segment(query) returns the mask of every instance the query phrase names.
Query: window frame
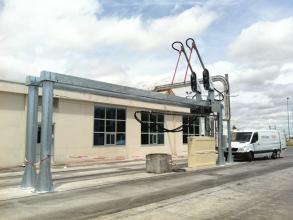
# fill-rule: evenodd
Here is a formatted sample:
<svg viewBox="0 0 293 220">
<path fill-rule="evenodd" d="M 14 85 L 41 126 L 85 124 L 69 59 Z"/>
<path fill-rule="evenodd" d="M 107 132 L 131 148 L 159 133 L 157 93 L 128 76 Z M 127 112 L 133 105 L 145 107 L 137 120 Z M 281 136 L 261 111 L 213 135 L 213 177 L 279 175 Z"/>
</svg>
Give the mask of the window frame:
<svg viewBox="0 0 293 220">
<path fill-rule="evenodd" d="M 93 147 L 110 147 L 108 146 L 117 147 L 121 147 L 126 146 L 126 128 L 127 112 L 127 108 L 123 107 L 116 106 L 102 105 L 94 105 L 93 120 Z M 101 144 L 96 144 L 95 141 L 95 134 L 103 134 L 104 139 L 103 140 L 103 145 Z M 95 122 L 98 121 L 103 121 L 103 131 L 95 131 Z M 108 131 L 107 130 L 109 126 L 107 128 L 107 121 L 114 121 L 114 130 Z M 107 109 L 111 109 L 111 110 L 115 109 L 115 114 L 114 118 L 112 117 L 108 118 L 107 115 Z M 103 108 L 104 110 L 103 116 L 97 116 L 96 118 L 96 108 Z M 117 130 L 118 126 L 118 122 L 124 122 L 124 131 L 119 131 Z M 122 144 L 118 144 L 116 143 L 121 140 L 118 140 L 117 141 L 118 135 L 119 135 L 124 135 L 124 143 Z M 118 119 L 118 110 L 124 110 L 124 119 Z M 107 142 L 107 138 L 110 134 L 110 143 Z M 112 142 L 112 135 L 114 135 L 114 142 Z"/>
<path fill-rule="evenodd" d="M 141 142 L 141 146 L 164 146 L 165 144 L 165 134 L 163 130 L 165 122 L 165 115 L 162 113 L 158 113 L 142 112 L 141 115 L 141 122 L 142 120 L 140 134 L 141 139 L 140 144 Z M 148 139 L 147 138 L 147 143 L 143 143 L 142 135 L 147 135 Z M 147 118 L 146 120 L 144 116 L 143 118 L 143 114 L 148 114 Z M 153 129 L 152 124 L 155 124 L 155 131 L 151 129 Z M 147 124 L 147 131 L 143 131 L 146 127 Z M 160 132 L 159 129 L 159 125 L 162 130 Z M 155 121 L 153 120 L 154 118 L 152 117 L 155 117 Z M 161 142 L 158 140 L 162 140 Z"/>
<path fill-rule="evenodd" d="M 196 117 L 198 118 L 191 124 L 190 123 L 190 118 L 192 118 L 195 116 L 189 116 L 184 115 L 186 116 L 182 116 L 182 124 L 183 128 L 182 133 L 182 144 L 188 144 L 188 141 L 184 142 L 186 135 L 186 140 L 188 140 L 188 137 L 191 136 L 200 136 L 200 117 Z M 183 122 L 185 121 L 184 118 L 185 118 L 187 117 L 188 122 L 187 124 Z M 192 126 L 193 132 L 190 132 L 190 126 Z M 187 127 L 187 133 L 183 130 L 185 130 L 184 127 Z M 198 131 L 198 133 L 195 132 Z"/>
</svg>

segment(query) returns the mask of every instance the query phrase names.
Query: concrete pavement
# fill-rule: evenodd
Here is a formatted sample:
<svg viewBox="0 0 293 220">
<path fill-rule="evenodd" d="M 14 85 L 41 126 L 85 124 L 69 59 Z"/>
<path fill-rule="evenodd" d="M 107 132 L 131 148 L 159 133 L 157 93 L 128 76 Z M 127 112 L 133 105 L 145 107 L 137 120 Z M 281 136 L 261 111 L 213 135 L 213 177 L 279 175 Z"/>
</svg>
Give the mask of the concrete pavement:
<svg viewBox="0 0 293 220">
<path fill-rule="evenodd" d="M 289 207 L 293 205 L 292 194 L 293 176 L 293 150 L 289 149 L 285 158 L 274 160 L 259 160 L 249 163 L 240 163 L 230 166 L 198 170 L 188 170 L 187 172 L 158 175 L 144 173 L 144 162 L 138 162 L 89 166 L 87 167 L 73 168 L 69 170 L 55 170 L 53 176 L 55 180 L 55 192 L 41 195 L 20 189 L 15 185 L 20 178 L 18 173 L 0 173 L 0 219 L 118 219 L 231 219 L 289 219 L 292 213 Z"/>
</svg>

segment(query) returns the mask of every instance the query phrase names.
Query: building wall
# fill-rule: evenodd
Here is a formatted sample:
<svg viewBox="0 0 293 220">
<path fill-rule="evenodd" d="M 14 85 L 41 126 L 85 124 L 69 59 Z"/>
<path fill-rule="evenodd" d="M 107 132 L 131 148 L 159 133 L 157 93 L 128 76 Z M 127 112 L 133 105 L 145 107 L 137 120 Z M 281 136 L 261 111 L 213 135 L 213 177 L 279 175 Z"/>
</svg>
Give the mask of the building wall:
<svg viewBox="0 0 293 220">
<path fill-rule="evenodd" d="M 126 144 L 117 146 L 94 146 L 93 143 L 94 107 L 95 103 L 91 102 L 79 101 L 74 100 L 60 99 L 59 104 L 54 116 L 55 127 L 54 160 L 57 163 L 62 163 L 78 161 L 101 159 L 135 159 L 144 158 L 147 153 L 170 153 L 174 155 L 181 155 L 185 154 L 187 150 L 185 146 L 182 145 L 182 136 L 181 132 L 177 133 L 165 133 L 164 141 L 164 145 L 141 145 L 141 132 L 140 123 L 135 120 L 134 116 L 134 112 L 142 109 L 140 108 L 126 107 Z M 182 122 L 181 116 L 171 116 L 165 115 L 165 126 L 169 128 L 174 128 L 180 126 Z M 112 107 L 117 106 L 113 102 Z"/>
<path fill-rule="evenodd" d="M 21 165 L 24 161 L 25 139 L 25 127 L 26 123 L 25 110 L 25 95 L 21 94 L 6 92 L 0 92 L 0 154 L 0 168 L 10 167 L 15 166 Z"/>
<path fill-rule="evenodd" d="M 182 144 L 182 133 L 164 133 L 164 145 L 141 145 L 141 132 L 140 123 L 135 120 L 134 116 L 134 112 L 138 110 L 150 110 L 180 112 L 189 112 L 188 108 L 129 100 L 68 91 L 54 90 L 54 97 L 58 99 L 58 104 L 54 109 L 53 120 L 55 129 L 53 158 L 55 163 L 65 163 L 88 160 L 111 159 L 135 159 L 144 158 L 147 153 L 170 153 L 175 156 L 187 155 L 187 146 Z M 26 110 L 27 87 L 23 84 L 0 81 L 0 168 L 16 166 L 22 165 L 25 159 Z M 93 146 L 94 108 L 95 104 L 126 108 L 126 146 Z M 165 115 L 165 127 L 170 128 L 174 128 L 180 126 L 183 122 L 181 116 L 175 116 Z M 38 121 L 41 122 L 41 108 L 39 108 Z M 39 95 L 43 92 L 40 90 Z"/>
</svg>

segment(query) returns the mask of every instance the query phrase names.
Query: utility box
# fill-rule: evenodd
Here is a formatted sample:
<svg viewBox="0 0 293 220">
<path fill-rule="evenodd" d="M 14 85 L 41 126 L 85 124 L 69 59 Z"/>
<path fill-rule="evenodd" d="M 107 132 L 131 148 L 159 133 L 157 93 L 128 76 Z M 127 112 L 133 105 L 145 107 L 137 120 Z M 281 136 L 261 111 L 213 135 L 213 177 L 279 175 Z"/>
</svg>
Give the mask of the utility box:
<svg viewBox="0 0 293 220">
<path fill-rule="evenodd" d="M 188 138 L 188 167 L 194 168 L 198 167 L 207 166 L 212 166 L 216 164 L 217 158 L 217 153 L 215 149 L 215 139 L 214 137 L 200 136 L 192 136 Z"/>
<path fill-rule="evenodd" d="M 154 173 L 158 174 L 162 173 L 171 172 L 172 170 L 172 156 L 168 154 L 160 153 L 156 153 L 154 154 L 150 154 L 146 155 L 146 172 L 150 173 Z"/>
</svg>

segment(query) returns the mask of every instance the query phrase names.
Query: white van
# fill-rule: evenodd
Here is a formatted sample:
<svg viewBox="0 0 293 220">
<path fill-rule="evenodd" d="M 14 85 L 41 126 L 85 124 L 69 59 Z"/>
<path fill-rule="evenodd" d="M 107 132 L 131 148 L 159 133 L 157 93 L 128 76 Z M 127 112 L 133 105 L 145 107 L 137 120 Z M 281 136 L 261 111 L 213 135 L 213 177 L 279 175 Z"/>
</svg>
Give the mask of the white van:
<svg viewBox="0 0 293 220">
<path fill-rule="evenodd" d="M 280 132 L 276 130 L 249 130 L 245 131 L 233 131 L 232 134 L 232 142 L 231 140 L 232 153 L 235 157 L 239 156 L 240 157 L 246 157 L 250 162 L 256 157 L 264 157 L 266 156 L 275 159 L 280 156 L 281 152 L 286 149 L 286 143 L 284 139 L 284 135 Z M 225 156 L 227 156 L 227 149 L 225 152 Z"/>
</svg>

